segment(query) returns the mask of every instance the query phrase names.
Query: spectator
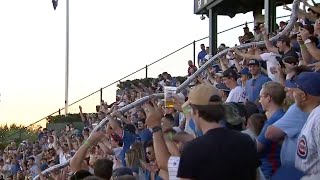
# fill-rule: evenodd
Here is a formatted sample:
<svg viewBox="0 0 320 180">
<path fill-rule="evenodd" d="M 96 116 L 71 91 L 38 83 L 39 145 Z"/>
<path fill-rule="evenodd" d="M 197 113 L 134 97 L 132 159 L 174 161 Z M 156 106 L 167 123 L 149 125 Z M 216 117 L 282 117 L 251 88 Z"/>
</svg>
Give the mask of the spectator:
<svg viewBox="0 0 320 180">
<path fill-rule="evenodd" d="M 293 167 L 295 164 L 295 159 L 296 151 L 298 136 L 306 121 L 309 115 L 308 113 L 302 112 L 300 108 L 298 108 L 297 104 L 292 104 L 289 108 L 283 117 L 276 122 L 272 125 L 268 127 L 265 135 L 267 139 L 271 140 L 271 141 L 280 143 L 284 139 L 281 150 L 281 162 L 282 166 L 289 166 Z M 292 80 L 302 72 L 297 72 L 292 71 L 293 73 L 288 74 L 287 79 Z M 287 89 L 287 98 L 293 99 L 293 93 L 292 89 Z M 298 67 L 294 69 L 298 69 Z"/>
<path fill-rule="evenodd" d="M 251 59 L 255 59 L 261 61 L 266 61 L 267 69 L 267 74 L 269 78 L 273 81 L 280 82 L 279 77 L 277 70 L 280 64 L 277 60 L 277 57 L 281 56 L 279 55 L 271 52 L 259 53 L 257 49 L 258 48 L 253 48 L 254 51 L 258 53 L 251 54 L 247 53 L 241 53 L 239 50 L 235 49 L 235 53 L 240 56 L 244 58 Z"/>
<path fill-rule="evenodd" d="M 272 53 L 280 54 L 282 59 L 286 57 L 290 56 L 296 59 L 296 61 L 298 61 L 298 57 L 299 58 L 296 52 L 291 48 L 290 39 L 288 36 L 283 36 L 277 39 L 277 42 L 276 47 L 272 45 L 272 44 L 269 40 L 267 36 L 266 31 L 262 25 L 261 30 L 264 36 L 264 41 L 269 52 L 274 52 Z"/>
<path fill-rule="evenodd" d="M 252 76 L 253 77 L 246 82 L 245 91 L 246 91 L 248 100 L 255 103 L 257 102 L 259 98 L 259 94 L 262 88 L 262 85 L 267 82 L 270 81 L 271 81 L 271 79 L 261 74 L 261 69 L 260 64 L 258 60 L 250 60 L 248 64 L 250 73 Z"/>
<path fill-rule="evenodd" d="M 320 74 L 313 72 L 303 72 L 294 79 L 286 81 L 286 87 L 293 90 L 293 95 L 294 99 L 298 106 L 301 110 L 310 114 L 303 128 L 302 129 L 298 138 L 296 158 L 295 161 L 295 166 L 300 170 L 301 170 L 308 175 L 319 175 L 320 171 L 319 159 L 318 155 L 320 150 L 319 141 L 319 117 L 320 109 L 319 111 L 320 99 L 320 87 L 319 89 Z"/>
<path fill-rule="evenodd" d="M 190 76 L 195 72 L 197 71 L 197 67 L 195 66 L 191 60 L 189 60 L 188 63 L 189 67 L 188 68 L 188 76 Z"/>
<path fill-rule="evenodd" d="M 239 41 L 241 44 L 250 42 L 250 41 L 254 40 L 254 36 L 252 32 L 251 33 L 249 29 L 246 25 L 243 29 L 244 31 L 244 35 L 239 37 Z"/>
<path fill-rule="evenodd" d="M 263 35 L 261 31 L 260 30 L 260 25 L 262 24 L 258 24 L 254 27 L 253 31 L 254 29 L 254 41 L 259 42 L 259 41 L 263 41 Z"/>
<path fill-rule="evenodd" d="M 241 77 L 240 78 L 240 82 L 238 82 L 241 87 L 245 90 L 245 86 L 247 81 L 251 78 L 251 75 L 249 71 L 249 68 L 245 68 L 247 67 L 243 68 L 240 72 Z"/>
<path fill-rule="evenodd" d="M 219 94 L 222 99 L 223 103 L 224 101 L 225 103 L 230 93 L 230 88 L 229 88 L 223 83 L 219 83 L 221 84 L 217 84 L 216 87 L 219 91 Z"/>
<path fill-rule="evenodd" d="M 147 169 L 145 178 L 148 179 L 156 179 L 158 175 L 159 171 L 159 169 L 157 165 L 154 149 L 152 140 L 151 142 L 150 140 L 146 145 L 146 156 L 149 162 L 148 164 L 144 164 L 145 168 Z"/>
<path fill-rule="evenodd" d="M 162 121 L 162 124 L 161 124 L 163 131 L 166 131 L 170 129 L 174 129 L 174 131 L 179 132 L 182 130 L 180 128 L 175 126 L 175 121 L 173 116 L 171 115 L 173 114 L 165 114 L 161 121 Z"/>
<path fill-rule="evenodd" d="M 215 73 L 214 78 L 214 85 L 216 85 L 222 83 L 222 80 L 223 74 L 219 72 L 217 73 Z"/>
<path fill-rule="evenodd" d="M 252 114 L 249 118 L 246 126 L 246 130 L 242 131 L 242 132 L 247 134 L 256 142 L 258 135 L 260 134 L 266 120 L 267 120 L 266 116 L 262 114 L 256 113 L 257 114 Z"/>
<path fill-rule="evenodd" d="M 256 158 L 256 152 L 253 141 L 249 137 L 220 127 L 218 121 L 224 117 L 224 109 L 222 105 L 209 101 L 220 94 L 218 92 L 214 87 L 207 85 L 198 85 L 190 91 L 188 103 L 191 107 L 193 112 L 192 115 L 197 125 L 204 134 L 204 135 L 190 142 L 184 149 L 181 155 L 178 172 L 178 177 L 182 178 L 195 179 L 247 179 L 245 180 L 255 179 L 257 163 Z M 240 156 L 238 156 L 231 151 L 236 148 Z M 210 154 L 219 154 L 219 156 L 207 156 Z M 229 170 L 234 166 L 234 170 L 231 174 Z M 226 142 L 230 141 L 235 142 L 231 144 Z M 214 169 L 218 170 L 213 172 Z"/>
<path fill-rule="evenodd" d="M 144 143 L 150 141 L 152 138 L 152 134 L 150 130 L 151 129 L 146 128 L 145 121 L 145 120 L 146 119 L 142 118 L 138 120 L 138 134 L 141 139 L 142 142 Z"/>
<path fill-rule="evenodd" d="M 243 88 L 240 87 L 237 82 L 238 76 L 237 72 L 231 69 L 229 69 L 223 72 L 223 81 L 229 89 L 231 89 L 230 93 L 229 93 L 228 97 L 225 102 L 242 102 L 242 103 L 246 101 L 246 94 Z"/>
<path fill-rule="evenodd" d="M 205 57 L 207 54 L 206 50 L 205 49 L 205 45 L 203 44 L 200 45 L 201 50 L 198 54 L 198 66 L 200 67 L 203 62 Z"/>
<path fill-rule="evenodd" d="M 263 85 L 260 94 L 260 102 L 264 111 L 266 112 L 267 120 L 264 125 L 262 130 L 258 137 L 257 142 L 257 147 L 258 151 L 261 155 L 260 159 L 262 164 L 261 165 L 261 169 L 264 175 L 267 179 L 271 178 L 272 176 L 281 165 L 280 160 L 280 151 L 281 147 L 279 143 L 272 142 L 265 137 L 265 134 L 268 127 L 280 119 L 284 114 L 284 112 L 281 106 L 286 96 L 283 86 L 281 84 L 274 82 L 268 82 Z"/>
</svg>

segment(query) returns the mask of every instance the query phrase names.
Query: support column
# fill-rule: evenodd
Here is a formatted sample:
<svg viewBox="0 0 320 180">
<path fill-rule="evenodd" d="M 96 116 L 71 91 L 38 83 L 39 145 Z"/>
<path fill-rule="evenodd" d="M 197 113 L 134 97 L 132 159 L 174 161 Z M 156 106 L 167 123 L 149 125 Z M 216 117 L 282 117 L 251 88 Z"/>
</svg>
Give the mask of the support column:
<svg viewBox="0 0 320 180">
<path fill-rule="evenodd" d="M 209 11 L 209 42 L 210 52 L 213 56 L 214 55 L 217 53 L 218 44 L 217 46 L 217 32 L 218 34 L 217 25 L 217 13 L 215 12 L 214 11 L 212 7 Z"/>
<path fill-rule="evenodd" d="M 266 25 L 268 29 L 268 33 L 275 32 L 276 28 L 276 9 L 275 0 L 266 0 L 264 1 L 265 15 L 264 17 L 265 21 L 265 25 Z"/>
</svg>

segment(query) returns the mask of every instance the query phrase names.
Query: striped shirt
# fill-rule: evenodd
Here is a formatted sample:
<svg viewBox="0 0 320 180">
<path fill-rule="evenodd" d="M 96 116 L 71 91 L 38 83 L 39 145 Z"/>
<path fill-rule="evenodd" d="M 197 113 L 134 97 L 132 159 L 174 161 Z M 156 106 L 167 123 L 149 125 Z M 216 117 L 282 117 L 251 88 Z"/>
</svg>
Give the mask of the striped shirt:
<svg viewBox="0 0 320 180">
<path fill-rule="evenodd" d="M 300 170 L 309 175 L 311 175 L 320 174 L 320 105 L 314 109 L 310 114 L 304 126 L 299 135 L 297 145 L 297 149 L 295 163 L 296 168 L 300 169 Z"/>
</svg>

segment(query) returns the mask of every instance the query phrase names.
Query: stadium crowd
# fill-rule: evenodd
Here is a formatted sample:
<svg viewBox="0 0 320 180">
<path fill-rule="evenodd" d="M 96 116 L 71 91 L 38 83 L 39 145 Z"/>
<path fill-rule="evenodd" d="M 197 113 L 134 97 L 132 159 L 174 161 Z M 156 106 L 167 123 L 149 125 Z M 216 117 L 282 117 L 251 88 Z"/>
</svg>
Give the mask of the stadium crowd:
<svg viewBox="0 0 320 180">
<path fill-rule="evenodd" d="M 238 38 L 239 43 L 265 41 L 266 48 L 254 46 L 246 50 L 233 49 L 225 56 L 218 59 L 209 68 L 190 84 L 188 88 L 177 94 L 173 94 L 172 99 L 153 99 L 140 107 L 136 107 L 123 114 L 115 111 L 146 95 L 163 92 L 166 86 L 177 87 L 182 83 L 166 72 L 162 73 L 150 86 L 139 84 L 124 90 L 114 103 L 101 102 L 96 113 L 84 113 L 80 105 L 79 112 L 85 128 L 80 130 L 70 124 L 58 132 L 44 128 L 39 133 L 37 141 L 31 143 L 28 139 L 19 144 L 13 142 L 1 152 L 0 167 L 1 179 L 31 179 L 39 175 L 39 179 L 106 180 L 161 180 L 192 179 L 207 180 L 214 179 L 225 180 L 320 179 L 320 72 L 320 43 L 320 7 L 310 5 L 304 0 L 303 3 L 310 8 L 306 12 L 300 9 L 299 17 L 292 31 L 273 42 L 267 40 L 275 34 L 267 33 L 263 24 L 256 24 L 253 33 L 245 26 L 243 35 Z M 202 44 L 198 57 L 198 64 L 188 61 L 187 76 L 191 76 L 201 66 L 213 56 L 209 54 L 209 48 Z M 47 175 L 40 173 L 50 167 L 70 161 L 70 165 Z M 108 123 L 102 130 L 91 132 L 99 122 L 108 116 Z M 284 29 L 286 22 L 280 22 L 278 33 Z M 228 48 L 225 44 L 221 44 L 218 51 Z"/>
</svg>

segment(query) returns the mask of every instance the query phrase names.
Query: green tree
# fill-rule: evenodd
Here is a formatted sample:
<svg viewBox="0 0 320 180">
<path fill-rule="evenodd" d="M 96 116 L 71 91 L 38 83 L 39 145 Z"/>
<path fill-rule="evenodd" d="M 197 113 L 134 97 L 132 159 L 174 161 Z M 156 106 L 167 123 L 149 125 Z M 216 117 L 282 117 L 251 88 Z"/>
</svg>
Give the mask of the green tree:
<svg viewBox="0 0 320 180">
<path fill-rule="evenodd" d="M 37 136 L 37 128 L 34 126 L 25 127 L 21 125 L 14 124 L 10 124 L 9 128 L 7 124 L 0 126 L 0 149 L 4 149 L 9 143 L 13 141 L 17 143 L 21 143 L 23 140 L 28 139 L 32 141 L 36 140 Z"/>
</svg>

